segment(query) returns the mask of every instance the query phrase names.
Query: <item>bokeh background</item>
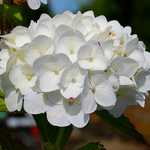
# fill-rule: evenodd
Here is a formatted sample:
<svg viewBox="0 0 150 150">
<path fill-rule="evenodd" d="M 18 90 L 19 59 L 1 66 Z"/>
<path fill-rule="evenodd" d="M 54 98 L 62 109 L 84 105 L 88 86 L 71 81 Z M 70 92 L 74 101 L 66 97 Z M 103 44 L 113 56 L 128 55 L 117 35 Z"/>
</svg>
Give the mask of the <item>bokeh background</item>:
<svg viewBox="0 0 150 150">
<path fill-rule="evenodd" d="M 37 10 L 31 10 L 27 5 L 26 0 L 0 0 L 0 34 L 4 34 L 10 32 L 13 27 L 17 25 L 21 25 L 28 26 L 31 20 L 37 20 L 41 13 L 47 13 L 53 16 L 56 14 L 64 12 L 65 10 L 69 10 L 73 12 L 81 11 L 83 12 L 87 10 L 93 10 L 96 16 L 101 15 L 105 15 L 108 20 L 117 20 L 124 26 L 132 26 L 132 32 L 138 34 L 139 39 L 143 40 L 146 45 L 147 50 L 150 50 L 150 0 L 48 0 L 48 5 L 43 5 Z M 136 141 L 122 134 L 116 129 L 114 129 L 109 125 L 102 120 L 93 115 L 91 121 L 89 125 L 83 129 L 75 129 L 66 147 L 66 150 L 74 150 L 81 145 L 90 141 L 100 141 L 109 150 L 150 150 L 150 147 L 145 145 L 140 144 L 140 141 Z M 18 142 L 21 146 L 19 150 L 31 150 L 29 149 L 40 150 L 41 148 L 40 143 L 40 139 L 38 131 L 34 122 L 30 117 L 23 114 L 9 114 L 2 112 L 0 114 L 0 142 L 4 142 L 7 144 Z M 145 108 L 135 107 L 131 107 L 124 113 L 130 120 L 134 125 L 139 132 L 143 135 L 150 145 L 150 101 L 148 96 Z M 9 122 L 10 118 L 14 121 Z M 25 123 L 28 122 L 28 124 Z"/>
</svg>

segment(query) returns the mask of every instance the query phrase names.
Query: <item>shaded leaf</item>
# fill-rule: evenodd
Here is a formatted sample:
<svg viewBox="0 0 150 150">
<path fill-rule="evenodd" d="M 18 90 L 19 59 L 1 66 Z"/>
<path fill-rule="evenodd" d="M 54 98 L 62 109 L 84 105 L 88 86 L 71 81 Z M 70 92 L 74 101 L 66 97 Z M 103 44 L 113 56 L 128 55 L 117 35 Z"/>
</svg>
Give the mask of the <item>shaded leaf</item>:
<svg viewBox="0 0 150 150">
<path fill-rule="evenodd" d="M 89 143 L 78 150 L 106 150 L 103 145 L 97 142 L 98 143 Z"/>
</svg>

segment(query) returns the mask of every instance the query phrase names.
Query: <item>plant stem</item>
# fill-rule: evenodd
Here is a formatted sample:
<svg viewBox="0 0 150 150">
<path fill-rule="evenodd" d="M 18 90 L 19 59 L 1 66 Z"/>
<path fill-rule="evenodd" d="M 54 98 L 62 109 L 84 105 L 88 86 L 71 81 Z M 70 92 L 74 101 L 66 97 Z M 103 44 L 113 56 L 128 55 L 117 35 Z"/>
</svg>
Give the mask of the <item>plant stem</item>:
<svg viewBox="0 0 150 150">
<path fill-rule="evenodd" d="M 38 114 L 40 115 L 35 115 L 33 116 L 39 129 L 41 137 L 42 142 L 43 150 L 63 150 L 63 149 L 69 138 L 71 134 L 73 128 L 71 127 L 73 126 L 64 127 L 62 128 L 50 125 L 48 122 L 46 117 L 45 114 Z"/>
</svg>

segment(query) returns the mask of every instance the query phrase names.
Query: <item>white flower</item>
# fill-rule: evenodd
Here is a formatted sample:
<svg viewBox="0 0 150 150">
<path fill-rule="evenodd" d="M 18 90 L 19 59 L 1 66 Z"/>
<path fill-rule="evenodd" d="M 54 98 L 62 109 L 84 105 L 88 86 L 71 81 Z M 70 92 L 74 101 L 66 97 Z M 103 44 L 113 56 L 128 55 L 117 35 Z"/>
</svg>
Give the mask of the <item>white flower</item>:
<svg viewBox="0 0 150 150">
<path fill-rule="evenodd" d="M 92 36 L 98 32 L 99 28 L 95 21 L 94 20 L 94 15 L 92 11 L 92 14 L 90 10 L 89 12 L 87 12 L 83 14 L 82 14 L 79 12 L 76 16 L 76 18 L 75 16 L 72 22 L 72 25 L 74 29 L 79 31 L 84 35 L 86 40 L 89 40 Z"/>
<path fill-rule="evenodd" d="M 6 38 L 5 42 L 9 47 L 13 49 L 13 48 L 17 48 L 22 46 L 27 43 L 31 42 L 31 38 L 29 32 L 28 33 L 28 28 L 22 26 L 18 26 L 12 30 L 11 33 L 7 34 L 3 36 L 2 36 L 5 40 Z"/>
<path fill-rule="evenodd" d="M 133 59 L 122 57 L 118 57 L 116 58 L 112 61 L 112 62 L 110 66 L 110 71 L 115 74 L 121 76 L 132 77 L 136 72 L 139 68 L 139 66 L 136 61 L 133 60 Z"/>
<path fill-rule="evenodd" d="M 78 98 L 74 99 L 73 98 L 69 99 L 66 99 L 62 97 L 58 91 L 56 91 L 48 94 L 47 105 L 47 118 L 49 122 L 53 125 L 61 127 L 67 126 L 71 124 L 72 124 L 76 127 L 80 128 L 86 126 L 89 121 L 89 114 L 84 112 L 82 109 L 81 102 L 82 101 Z"/>
<path fill-rule="evenodd" d="M 49 92 L 54 91 L 59 89 L 59 83 L 63 72 L 65 68 L 69 66 L 71 64 L 68 58 L 68 57 L 63 54 L 58 54 L 54 55 L 47 55 L 40 58 L 35 61 L 34 65 L 34 69 L 36 73 L 38 76 L 38 85 L 41 91 L 45 92 Z"/>
<path fill-rule="evenodd" d="M 143 65 L 143 68 L 146 70 L 150 69 L 150 61 L 149 56 L 150 58 L 150 53 L 146 51 L 144 51 L 145 61 Z"/>
<path fill-rule="evenodd" d="M 28 29 L 31 37 L 34 38 L 40 35 L 44 35 L 48 37 L 53 38 L 55 29 L 55 27 L 52 22 L 52 20 L 49 15 L 45 14 L 42 14 L 37 22 L 37 23 L 33 21 L 32 20 Z"/>
<path fill-rule="evenodd" d="M 134 79 L 136 84 L 137 89 L 141 92 L 146 93 L 150 90 L 150 70 L 144 71 L 145 70 L 140 70 L 142 71 L 137 72 L 135 76 L 134 75 Z"/>
<path fill-rule="evenodd" d="M 123 87 L 122 85 L 117 93 L 117 102 L 115 107 L 114 107 L 110 110 L 108 111 L 116 117 L 120 117 L 128 106 L 132 105 L 136 105 L 138 104 L 143 107 L 144 107 L 145 101 L 145 94 L 141 93 L 143 92 L 139 92 L 134 88 L 136 87 L 124 85 Z"/>
<path fill-rule="evenodd" d="M 88 44 L 81 47 L 78 54 L 78 62 L 81 68 L 82 67 L 83 69 L 96 70 L 105 70 L 107 67 L 107 60 L 104 55 L 103 49 L 97 44 L 99 43 L 95 43 L 91 44 Z"/>
<path fill-rule="evenodd" d="M 9 78 L 10 80 L 16 89 L 19 89 L 20 91 L 23 95 L 29 92 L 31 88 L 35 85 L 37 78 L 34 74 L 32 68 L 30 66 L 26 65 L 15 65 L 17 66 L 13 66 L 11 70 L 10 69 Z"/>
<path fill-rule="evenodd" d="M 4 74 L 5 73 L 7 69 L 7 65 L 9 58 L 9 54 L 7 49 L 2 49 L 0 52 L 0 75 Z"/>
<path fill-rule="evenodd" d="M 62 77 L 60 81 L 60 87 L 61 93 L 64 97 L 68 99 L 71 98 L 75 99 L 76 98 L 81 94 L 84 88 L 84 83 L 87 73 L 86 71 L 81 69 L 77 64 L 74 64 L 70 66 L 66 69 L 65 70 L 62 75 Z"/>
<path fill-rule="evenodd" d="M 29 92 L 25 95 L 24 96 L 24 109 L 27 113 L 34 114 L 38 114 L 46 112 L 46 108 L 47 108 L 45 103 L 44 96 L 42 93 L 38 93 L 33 91 L 34 90 L 30 90 L 30 92 Z"/>
<path fill-rule="evenodd" d="M 90 98 L 95 100 L 96 102 L 96 103 L 105 108 L 108 109 L 114 106 L 115 106 L 115 104 L 117 100 L 114 89 L 113 90 L 113 86 L 108 77 L 105 73 L 101 72 L 94 72 L 96 73 L 91 73 L 91 75 L 89 74 L 90 77 L 88 83 L 88 88 L 86 88 L 88 89 L 84 88 L 89 91 L 85 92 L 87 93 L 87 97 L 91 97 Z M 85 97 L 86 99 L 86 96 Z"/>
<path fill-rule="evenodd" d="M 27 0 L 28 5 L 31 9 L 35 10 L 39 8 L 40 8 L 41 4 L 41 3 L 46 4 L 47 4 L 47 0 Z"/>
<path fill-rule="evenodd" d="M 85 41 L 84 42 L 84 38 L 79 32 L 75 32 L 71 31 L 73 32 L 67 32 L 60 37 L 56 46 L 56 54 L 61 53 L 62 53 L 68 56 L 71 61 L 71 62 L 75 63 L 73 62 L 77 61 L 77 55 L 80 48 L 84 43 Z"/>
<path fill-rule="evenodd" d="M 64 25 L 71 26 L 72 25 L 73 15 L 72 13 L 64 12 L 63 14 L 59 14 L 55 16 L 54 17 L 52 21 L 54 25 L 56 28 L 60 26 L 60 25 Z"/>
<path fill-rule="evenodd" d="M 71 124 L 79 128 L 83 127 L 88 124 L 90 118 L 90 114 L 96 111 L 98 108 L 107 110 L 116 117 L 118 117 L 123 114 L 124 110 L 131 105 L 139 105 L 144 108 L 145 102 L 145 97 L 150 89 L 150 53 L 145 50 L 145 46 L 143 42 L 139 40 L 136 34 L 131 35 L 131 27 L 126 26 L 126 27 L 121 26 L 117 20 L 109 21 L 103 16 L 95 17 L 93 11 L 88 11 L 84 13 L 79 12 L 76 14 L 67 11 L 52 18 L 47 14 L 42 14 L 37 22 L 31 21 L 29 27 L 19 26 L 15 28 L 8 34 L 0 36 L 3 38 L 4 44 L 1 44 L 0 59 L 0 85 L 1 89 L 5 94 L 5 102 L 9 111 L 19 111 L 23 108 L 27 113 L 34 114 L 47 113 L 47 120 L 54 126 L 64 127 Z M 38 9 L 42 3 L 46 3 L 46 0 L 27 0 L 29 6 L 34 9 Z"/>
<path fill-rule="evenodd" d="M 52 43 L 52 39 L 43 35 L 39 35 L 41 36 L 38 36 L 31 41 L 31 43 L 27 44 L 22 47 L 21 48 L 21 52 L 18 52 L 23 54 L 23 60 L 28 64 L 32 66 L 35 60 L 45 55 L 49 55 L 53 53 L 54 51 L 54 44 Z"/>
<path fill-rule="evenodd" d="M 2 75 L 1 78 L 1 86 L 2 90 L 5 94 L 5 103 L 8 110 L 8 111 L 12 112 L 17 110 L 20 111 L 22 107 L 23 97 L 20 92 L 16 89 L 15 88 L 11 82 L 10 81 L 8 77 L 8 74 L 4 74 L 6 75 Z"/>
</svg>

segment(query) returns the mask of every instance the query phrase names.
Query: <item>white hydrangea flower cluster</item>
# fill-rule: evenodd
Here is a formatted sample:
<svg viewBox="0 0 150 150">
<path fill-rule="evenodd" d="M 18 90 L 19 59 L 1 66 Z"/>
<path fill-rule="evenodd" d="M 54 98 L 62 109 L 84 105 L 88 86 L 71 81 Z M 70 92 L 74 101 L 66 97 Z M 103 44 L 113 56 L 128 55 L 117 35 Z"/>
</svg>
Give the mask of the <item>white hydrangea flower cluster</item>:
<svg viewBox="0 0 150 150">
<path fill-rule="evenodd" d="M 79 128 L 84 127 L 89 121 L 89 117 L 91 113 L 95 112 L 98 108 L 107 110 L 116 117 L 119 117 L 124 111 L 127 106 L 140 104 L 139 105 L 144 107 L 145 101 L 145 97 L 150 89 L 150 53 L 146 52 L 143 42 L 139 41 L 137 35 L 131 35 L 131 28 L 121 26 L 118 21 L 107 21 L 104 16 L 95 17 L 92 11 L 88 11 L 83 14 L 79 12 L 75 14 L 67 11 L 52 18 L 43 13 L 37 22 L 32 21 L 29 27 L 18 26 L 12 30 L 9 34 L 2 36 L 7 47 L 2 49 L 0 52 L 0 60 L 1 87 L 5 94 L 5 101 L 9 111 L 14 111 L 23 109 L 28 113 L 33 114 L 46 113 L 48 121 L 53 125 L 63 127 L 72 124 Z"/>
</svg>

